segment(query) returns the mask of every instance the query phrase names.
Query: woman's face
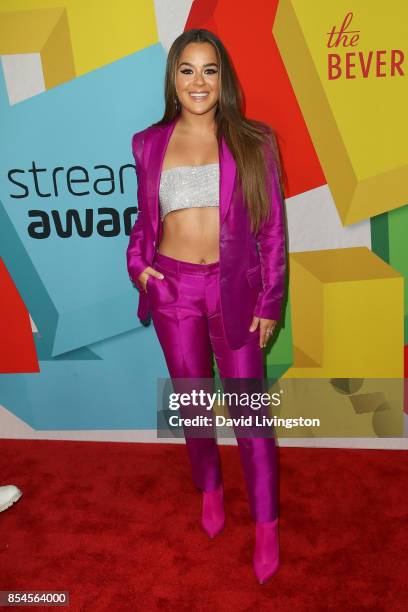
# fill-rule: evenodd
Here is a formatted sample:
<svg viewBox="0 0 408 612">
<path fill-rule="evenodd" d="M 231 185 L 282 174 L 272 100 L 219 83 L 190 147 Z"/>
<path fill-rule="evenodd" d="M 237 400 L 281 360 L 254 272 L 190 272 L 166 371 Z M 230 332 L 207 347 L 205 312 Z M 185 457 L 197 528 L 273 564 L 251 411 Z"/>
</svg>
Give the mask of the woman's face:
<svg viewBox="0 0 408 612">
<path fill-rule="evenodd" d="M 216 51 L 211 43 L 190 43 L 185 47 L 180 56 L 176 68 L 176 74 L 175 83 L 177 96 L 184 110 L 194 114 L 202 114 L 206 113 L 215 107 L 219 99 L 220 85 L 219 64 Z M 193 94 L 204 94 L 199 96 Z"/>
</svg>

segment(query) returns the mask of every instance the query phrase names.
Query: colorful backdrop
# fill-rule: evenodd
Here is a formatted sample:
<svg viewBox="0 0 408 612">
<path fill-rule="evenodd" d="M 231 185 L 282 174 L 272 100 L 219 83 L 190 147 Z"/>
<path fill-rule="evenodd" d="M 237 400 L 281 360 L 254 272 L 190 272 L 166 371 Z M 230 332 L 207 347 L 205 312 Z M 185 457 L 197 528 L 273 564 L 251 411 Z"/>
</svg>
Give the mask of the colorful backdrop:
<svg viewBox="0 0 408 612">
<path fill-rule="evenodd" d="M 338 0 L 334 2 L 295 0 L 240 2 L 230 0 L 162 1 L 3 0 L 0 7 L 0 239 L 1 343 L 0 366 L 0 437 L 155 440 L 157 378 L 168 377 L 164 358 L 152 325 L 143 328 L 136 317 L 137 291 L 129 282 L 125 259 L 128 236 L 137 214 L 136 181 L 130 136 L 160 118 L 164 109 L 163 88 L 167 50 L 182 30 L 204 26 L 220 36 L 230 53 L 244 90 L 246 115 L 269 122 L 276 129 L 287 177 L 285 194 L 290 256 L 288 297 L 283 325 L 266 355 L 268 375 L 286 380 L 322 380 L 337 393 L 349 429 L 340 427 L 338 442 L 306 437 L 281 443 L 354 446 L 378 443 L 399 447 L 405 446 L 403 409 L 408 350 L 407 301 L 406 297 L 408 208 L 407 35 L 408 8 L 404 0 Z M 378 392 L 380 378 L 398 381 L 398 392 L 390 402 Z M 316 395 L 316 411 L 323 407 Z"/>
</svg>

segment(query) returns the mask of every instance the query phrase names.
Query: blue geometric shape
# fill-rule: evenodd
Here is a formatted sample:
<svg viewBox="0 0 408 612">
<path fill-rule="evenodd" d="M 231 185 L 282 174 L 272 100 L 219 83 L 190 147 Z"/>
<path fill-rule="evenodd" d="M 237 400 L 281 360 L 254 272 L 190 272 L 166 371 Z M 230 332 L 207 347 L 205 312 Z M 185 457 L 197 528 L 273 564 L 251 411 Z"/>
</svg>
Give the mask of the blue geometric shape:
<svg viewBox="0 0 408 612">
<path fill-rule="evenodd" d="M 33 428 L 39 430 L 75 430 L 156 429 L 157 403 L 157 378 L 168 378 L 168 371 L 152 324 L 100 342 L 88 347 L 97 358 L 77 360 L 60 358 L 40 362 L 40 373 L 2 375 L 0 379 L 0 403 Z"/>
<path fill-rule="evenodd" d="M 157 378 L 167 378 L 168 370 L 153 325 L 146 328 L 140 325 L 136 315 L 138 293 L 129 280 L 126 265 L 126 250 L 128 239 L 123 222 L 123 211 L 134 208 L 130 226 L 134 222 L 137 202 L 137 183 L 131 147 L 131 135 L 158 119 L 164 111 L 163 86 L 166 55 L 161 45 L 157 44 L 15 105 L 9 106 L 3 77 L 0 72 L 0 127 L 3 145 L 0 154 L 0 253 L 39 331 L 34 335 L 40 366 L 40 373 L 0 375 L 0 403 L 36 430 L 129 429 L 156 429 Z M 78 216 L 84 223 L 87 209 L 94 218 L 90 235 L 82 238 L 75 230 L 71 237 L 62 237 L 66 224 L 65 217 L 68 210 L 78 211 Z M 50 222 L 49 237 L 38 239 L 38 227 L 29 232 L 29 225 L 40 217 L 29 217 L 29 210 L 45 211 Z M 111 208 L 120 227 L 116 235 L 106 236 L 115 224 L 96 224 L 111 217 L 100 208 Z M 89 182 L 67 182 L 67 177 L 84 178 L 84 173 L 78 169 L 70 174 L 68 168 L 81 165 L 89 174 Z M 93 182 L 109 172 L 107 167 L 94 168 L 104 164 L 114 170 L 115 182 Z M 16 169 L 25 170 L 10 175 L 23 186 L 11 182 L 9 172 Z M 55 223 L 60 215 L 63 221 L 58 236 Z M 88 195 L 74 196 L 70 191 L 90 191 Z M 33 163 L 47 172 L 30 172 Z M 57 188 L 57 193 L 47 197 L 40 196 Z M 112 193 L 101 195 L 96 192 L 110 189 Z M 12 198 L 25 193 L 28 187 L 28 197 Z M 124 166 L 122 178 L 118 172 Z"/>
<path fill-rule="evenodd" d="M 128 278 L 125 254 L 128 238 L 124 225 L 124 211 L 128 208 L 128 233 L 136 217 L 137 184 L 131 147 L 131 135 L 159 118 L 164 110 L 163 87 L 166 53 L 159 43 L 14 105 L 9 106 L 3 74 L 0 70 L 0 129 L 2 136 L 2 147 L 0 153 L 0 233 L 1 255 L 41 335 L 43 344 L 42 356 L 51 358 L 139 327 L 136 315 L 138 293 Z M 78 220 L 83 229 L 88 224 L 89 233 L 81 236 L 74 222 L 72 236 L 66 236 L 67 219 L 70 215 Z M 39 211 L 30 217 L 28 211 Z"/>
</svg>

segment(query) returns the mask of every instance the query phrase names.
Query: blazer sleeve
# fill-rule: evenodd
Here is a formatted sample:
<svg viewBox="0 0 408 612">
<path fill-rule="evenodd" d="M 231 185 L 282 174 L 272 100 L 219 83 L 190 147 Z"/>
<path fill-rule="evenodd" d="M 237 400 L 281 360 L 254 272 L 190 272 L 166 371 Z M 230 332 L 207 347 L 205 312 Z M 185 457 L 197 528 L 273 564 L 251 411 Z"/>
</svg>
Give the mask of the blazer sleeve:
<svg viewBox="0 0 408 612">
<path fill-rule="evenodd" d="M 284 210 L 284 200 L 280 185 L 276 163 L 274 156 L 269 147 L 265 146 L 265 156 L 267 171 L 267 190 L 271 204 L 270 216 L 262 225 L 256 235 L 261 265 L 261 271 L 263 288 L 259 293 L 253 314 L 258 317 L 279 321 L 282 315 L 282 306 L 286 283 L 286 271 L 287 265 Z"/>
<path fill-rule="evenodd" d="M 137 220 L 132 228 L 126 253 L 128 274 L 130 279 L 139 290 L 143 290 L 143 285 L 139 282 L 138 277 L 143 270 L 150 265 L 144 259 L 142 255 L 143 251 L 142 246 L 144 238 L 144 215 L 145 215 L 142 191 L 142 163 L 143 133 L 138 132 L 132 136 L 132 152 L 135 160 L 135 164 L 137 180 L 137 190 L 138 212 Z"/>
</svg>

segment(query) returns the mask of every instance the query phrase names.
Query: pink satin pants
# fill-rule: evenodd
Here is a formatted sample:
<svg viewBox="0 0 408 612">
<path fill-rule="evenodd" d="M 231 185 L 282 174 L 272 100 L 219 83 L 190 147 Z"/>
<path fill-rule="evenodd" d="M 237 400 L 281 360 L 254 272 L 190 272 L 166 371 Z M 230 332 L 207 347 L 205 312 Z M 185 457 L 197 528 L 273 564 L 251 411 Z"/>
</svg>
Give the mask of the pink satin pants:
<svg viewBox="0 0 408 612">
<path fill-rule="evenodd" d="M 212 358 L 214 354 L 221 380 L 232 378 L 249 378 L 264 379 L 263 352 L 259 345 L 259 327 L 253 332 L 248 332 L 248 343 L 236 350 L 230 349 L 225 336 L 220 305 L 219 278 L 219 263 L 199 264 L 181 261 L 156 252 L 152 266 L 165 275 L 162 280 L 149 275 L 146 289 L 148 293 L 154 327 L 161 345 L 171 378 L 213 378 Z M 236 437 L 248 492 L 251 515 L 258 522 L 274 521 L 278 514 L 277 451 L 274 436 L 268 437 Z M 216 438 L 186 437 L 186 444 L 191 463 L 193 480 L 197 487 L 205 491 L 215 490 L 222 482 L 220 459 Z"/>
</svg>

